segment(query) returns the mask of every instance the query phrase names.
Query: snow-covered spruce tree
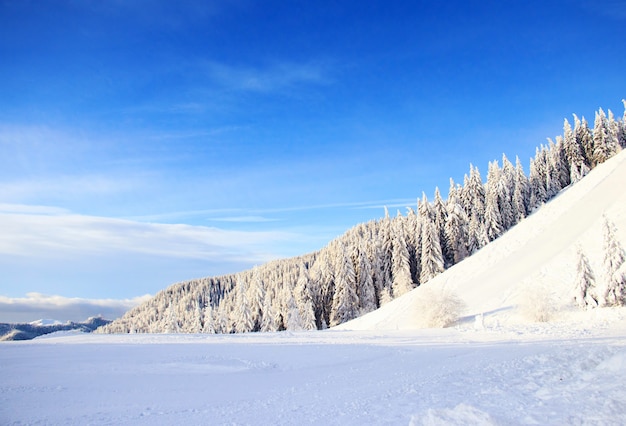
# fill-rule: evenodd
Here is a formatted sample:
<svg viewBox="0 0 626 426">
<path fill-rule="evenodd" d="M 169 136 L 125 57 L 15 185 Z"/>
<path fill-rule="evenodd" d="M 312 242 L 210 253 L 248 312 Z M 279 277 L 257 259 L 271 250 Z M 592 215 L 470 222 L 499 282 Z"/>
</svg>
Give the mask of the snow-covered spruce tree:
<svg viewBox="0 0 626 426">
<path fill-rule="evenodd" d="M 424 194 L 422 203 L 420 205 L 420 214 L 422 226 L 422 233 L 421 237 L 422 247 L 421 268 L 420 277 L 421 283 L 425 283 L 439 274 L 444 271 L 444 262 L 439 239 L 439 234 L 436 228 L 434 221 L 430 212 L 430 206 Z"/>
<path fill-rule="evenodd" d="M 394 235 L 392 258 L 392 285 L 393 297 L 395 298 L 407 293 L 413 289 L 413 283 L 411 279 L 409 256 L 402 228 L 396 227 Z"/>
<path fill-rule="evenodd" d="M 265 297 L 265 287 L 258 267 L 255 266 L 252 271 L 252 277 L 251 277 L 247 292 L 247 298 L 250 308 L 251 315 L 253 323 L 254 324 L 251 331 L 261 331 L 261 326 L 263 310 L 263 305 Z"/>
<path fill-rule="evenodd" d="M 309 276 L 308 269 L 304 263 L 301 263 L 299 276 L 295 290 L 295 298 L 301 321 L 301 325 L 304 330 L 312 330 L 316 329 L 316 320 L 313 305 L 313 298 L 310 289 L 311 285 L 311 281 Z"/>
<path fill-rule="evenodd" d="M 414 209 L 408 208 L 405 225 L 405 235 L 408 253 L 409 253 L 409 259 L 411 275 L 411 279 L 413 283 L 418 284 L 419 282 L 419 272 L 420 264 L 419 266 L 420 246 L 420 228 L 419 218 Z"/>
<path fill-rule="evenodd" d="M 359 251 L 358 266 L 357 268 L 358 294 L 361 306 L 360 309 L 360 313 L 363 314 L 373 311 L 377 308 L 376 299 L 376 290 L 374 284 L 373 273 L 371 264 L 365 248 L 365 244 L 361 242 Z"/>
<path fill-rule="evenodd" d="M 623 99 L 622 102 L 624 106 L 624 113 L 622 118 L 618 123 L 618 141 L 621 148 L 626 148 L 626 99 Z"/>
<path fill-rule="evenodd" d="M 496 161 L 489 163 L 487 181 L 485 195 L 486 204 L 485 209 L 485 225 L 489 241 L 492 241 L 499 237 L 504 231 L 501 214 L 498 201 L 498 189 L 500 178 L 500 170 Z"/>
<path fill-rule="evenodd" d="M 574 131 L 575 137 L 577 142 L 581 148 L 585 163 L 585 164 L 590 171 L 595 165 L 593 161 L 594 151 L 594 143 L 593 136 L 587 121 L 584 116 L 580 120 L 575 113 L 573 115 L 575 124 Z"/>
<path fill-rule="evenodd" d="M 587 257 L 584 253 L 581 247 L 578 247 L 577 254 L 577 265 L 574 289 L 574 299 L 578 306 L 582 308 L 593 308 L 598 306 L 597 294 L 595 284 L 595 277 Z"/>
<path fill-rule="evenodd" d="M 439 238 L 441 246 L 442 255 L 444 260 L 444 268 L 447 268 L 454 264 L 454 256 L 445 232 L 445 225 L 447 221 L 447 212 L 446 205 L 441 196 L 439 188 L 437 186 L 435 189 L 433 205 L 432 204 L 435 225 L 439 234 Z"/>
<path fill-rule="evenodd" d="M 381 245 L 378 233 L 374 232 L 371 237 L 372 239 L 371 244 L 369 245 L 367 254 L 370 261 L 372 273 L 372 277 L 374 288 L 375 301 L 376 307 L 380 307 L 380 298 L 384 285 L 384 278 L 383 280 Z"/>
<path fill-rule="evenodd" d="M 529 184 L 529 212 L 531 212 L 546 202 L 548 198 L 547 195 L 545 174 L 545 170 L 542 172 L 541 168 L 546 166 L 535 157 L 535 159 L 531 159 L 530 165 Z"/>
<path fill-rule="evenodd" d="M 603 263 L 606 288 L 604 293 L 603 304 L 609 306 L 622 306 L 626 304 L 626 280 L 623 274 L 622 268 L 626 259 L 626 255 L 616 235 L 616 227 L 605 215 L 604 220 L 604 258 Z"/>
<path fill-rule="evenodd" d="M 556 184 L 557 193 L 559 192 L 564 188 L 570 185 L 571 181 L 570 175 L 571 177 L 570 165 L 568 161 L 564 140 L 562 136 L 556 136 L 554 144 L 550 146 L 550 156 L 549 160 L 551 163 L 553 173 Z"/>
<path fill-rule="evenodd" d="M 597 165 L 604 162 L 617 153 L 618 149 L 617 141 L 611 129 L 612 126 L 606 116 L 603 110 L 600 108 L 598 112 L 596 112 L 594 124 L 593 135 L 594 148 L 593 155 L 593 164 Z"/>
<path fill-rule="evenodd" d="M 201 333 L 203 329 L 203 323 L 202 325 L 203 315 L 202 308 L 200 307 L 200 303 L 194 294 L 190 294 L 190 298 L 193 300 L 192 306 L 188 311 L 190 314 L 190 318 L 187 320 L 185 325 L 188 325 L 188 328 L 185 328 L 185 332 L 194 333 Z"/>
<path fill-rule="evenodd" d="M 263 304 L 263 314 L 261 320 L 261 332 L 274 332 L 279 330 L 279 326 L 276 320 L 277 316 L 276 310 L 274 308 L 273 301 L 277 299 L 270 293 L 267 293 Z"/>
<path fill-rule="evenodd" d="M 452 252 L 453 258 L 453 264 L 460 262 L 469 255 L 467 247 L 468 242 L 469 220 L 461 204 L 458 194 L 460 190 L 455 184 L 451 177 L 449 195 L 446 208 L 447 210 L 447 221 L 445 226 L 446 236 Z"/>
<path fill-rule="evenodd" d="M 235 325 L 235 332 L 240 333 L 249 332 L 253 330 L 254 326 L 254 322 L 247 294 L 247 287 L 244 281 L 240 278 L 235 289 L 236 293 L 236 306 L 234 319 Z"/>
<path fill-rule="evenodd" d="M 485 206 L 485 190 L 480 173 L 478 168 L 470 164 L 470 173 L 469 178 L 465 180 L 464 185 L 462 198 L 466 212 L 470 219 L 474 218 L 479 222 L 484 222 Z"/>
<path fill-rule="evenodd" d="M 393 232 L 392 223 L 386 207 L 385 208 L 385 217 L 380 222 L 380 237 L 381 247 L 383 280 L 384 286 L 391 286 L 392 280 L 392 263 L 393 241 Z"/>
<path fill-rule="evenodd" d="M 549 144 L 547 147 L 542 145 L 542 148 L 540 154 L 541 162 L 545 164 L 545 172 L 546 202 L 554 197 L 561 190 L 560 183 L 560 174 L 553 160 L 553 153 L 555 150 L 555 144 L 549 137 L 548 140 Z"/>
<path fill-rule="evenodd" d="M 587 174 L 589 170 L 583 154 L 583 149 L 576 137 L 574 132 L 570 124 L 566 118 L 563 125 L 564 131 L 563 140 L 566 157 L 570 168 L 570 180 L 573 184 L 578 181 Z"/>
<path fill-rule="evenodd" d="M 203 310 L 203 324 L 202 333 L 209 334 L 215 334 L 216 332 L 214 315 L 212 306 L 208 303 Z"/>
<path fill-rule="evenodd" d="M 504 153 L 502 156 L 502 167 L 499 180 L 497 194 L 498 198 L 498 202 L 503 229 L 507 230 L 517 223 L 514 212 L 513 204 L 513 196 L 515 184 L 515 168 Z"/>
<path fill-rule="evenodd" d="M 512 208 L 515 223 L 518 223 L 528 215 L 529 197 L 530 192 L 528 179 L 524 172 L 521 162 L 517 156 L 516 158 L 516 163 L 513 195 L 512 202 Z"/>
<path fill-rule="evenodd" d="M 316 316 L 318 323 L 318 328 L 323 329 L 330 324 L 332 306 L 335 290 L 335 270 L 331 250 L 337 244 L 329 244 L 320 254 L 314 266 L 315 274 L 317 281 L 317 286 L 320 290 L 320 294 L 317 299 L 319 304 L 315 307 L 317 311 Z"/>
<path fill-rule="evenodd" d="M 284 317 L 286 318 L 285 323 L 285 329 L 289 331 L 300 331 L 304 329 L 302 318 L 292 290 L 289 285 L 285 283 L 283 287 L 283 300 L 285 305 L 284 309 L 285 313 Z"/>
<path fill-rule="evenodd" d="M 333 326 L 340 324 L 355 318 L 358 316 L 358 298 L 355 289 L 356 280 L 354 267 L 346 251 L 346 247 L 340 242 L 337 248 L 336 257 L 337 255 L 335 278 L 335 289 L 331 312 L 330 325 Z"/>
</svg>

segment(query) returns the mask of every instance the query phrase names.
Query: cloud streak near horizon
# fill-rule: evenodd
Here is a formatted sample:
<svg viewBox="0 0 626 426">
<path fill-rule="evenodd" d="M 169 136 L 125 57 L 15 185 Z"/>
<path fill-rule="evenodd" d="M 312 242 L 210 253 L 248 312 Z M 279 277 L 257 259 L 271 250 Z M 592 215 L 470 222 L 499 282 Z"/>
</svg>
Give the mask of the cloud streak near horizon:
<svg viewBox="0 0 626 426">
<path fill-rule="evenodd" d="M 25 323 L 43 319 L 51 319 L 63 322 L 69 321 L 80 322 L 94 316 L 101 316 L 106 319 L 114 319 L 119 317 L 127 311 L 151 298 L 148 294 L 130 299 L 101 299 L 71 298 L 55 295 L 46 295 L 34 292 L 29 292 L 23 297 L 11 298 L 0 295 L 0 322 Z"/>
<path fill-rule="evenodd" d="M 179 224 L 146 223 L 128 220 L 73 214 L 49 207 L 38 206 L 10 205 L 0 205 L 0 228 L 2 232 L 0 239 L 0 254 L 15 256 L 42 257 L 62 257 L 66 254 L 107 252 L 112 251 L 132 252 L 157 256 L 205 259 L 211 257 L 226 261 L 262 262 L 274 258 L 277 254 L 271 252 L 271 247 L 279 243 L 295 238 L 295 234 L 284 231 L 246 231 L 226 230 L 214 227 Z M 22 211 L 22 213 L 6 213 L 6 211 Z"/>
</svg>

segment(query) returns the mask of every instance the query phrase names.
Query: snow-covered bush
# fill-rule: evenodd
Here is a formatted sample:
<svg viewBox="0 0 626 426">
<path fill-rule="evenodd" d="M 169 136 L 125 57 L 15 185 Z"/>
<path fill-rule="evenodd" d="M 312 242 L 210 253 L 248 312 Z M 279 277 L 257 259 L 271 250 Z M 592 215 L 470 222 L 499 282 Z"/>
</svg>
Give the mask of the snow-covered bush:
<svg viewBox="0 0 626 426">
<path fill-rule="evenodd" d="M 555 295 L 544 285 L 526 286 L 520 298 L 518 307 L 521 313 L 527 320 L 535 322 L 548 322 L 553 318 L 557 311 Z"/>
<path fill-rule="evenodd" d="M 451 325 L 458 321 L 461 314 L 465 308 L 465 303 L 451 290 L 445 286 L 440 286 L 436 287 L 425 287 L 420 290 L 415 303 L 416 317 L 416 321 L 418 326 L 426 328 L 443 328 Z"/>
</svg>

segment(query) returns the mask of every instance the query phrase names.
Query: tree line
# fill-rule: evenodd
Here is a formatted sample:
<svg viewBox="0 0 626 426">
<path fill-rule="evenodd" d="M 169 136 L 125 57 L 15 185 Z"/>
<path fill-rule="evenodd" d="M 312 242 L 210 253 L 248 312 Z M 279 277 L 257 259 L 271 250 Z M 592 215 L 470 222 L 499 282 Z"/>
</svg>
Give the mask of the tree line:
<svg viewBox="0 0 626 426">
<path fill-rule="evenodd" d="M 446 269 L 461 261 L 500 236 L 566 187 L 580 180 L 591 170 L 626 147 L 626 100 L 622 119 L 616 119 L 610 110 L 606 114 L 601 108 L 596 112 L 593 130 L 585 119 L 574 115 L 573 126 L 565 118 L 562 135 L 537 148 L 527 176 L 518 157 L 514 164 L 503 154 L 501 161 L 490 161 L 484 183 L 478 168 L 471 164 L 462 184 L 450 180 L 448 197 L 445 201 L 436 187 L 432 202 L 423 194 L 415 209 L 409 207 L 404 215 L 399 212 L 392 218 L 385 208 L 384 218 L 357 225 L 319 251 L 298 257 L 273 261 L 236 274 L 205 278 L 174 284 L 103 328 L 99 332 L 120 333 L 138 332 L 145 333 L 232 333 L 322 329 L 343 323 L 373 310 L 435 277 Z M 589 300 L 587 280 L 579 286 L 582 295 L 577 300 Z"/>
</svg>

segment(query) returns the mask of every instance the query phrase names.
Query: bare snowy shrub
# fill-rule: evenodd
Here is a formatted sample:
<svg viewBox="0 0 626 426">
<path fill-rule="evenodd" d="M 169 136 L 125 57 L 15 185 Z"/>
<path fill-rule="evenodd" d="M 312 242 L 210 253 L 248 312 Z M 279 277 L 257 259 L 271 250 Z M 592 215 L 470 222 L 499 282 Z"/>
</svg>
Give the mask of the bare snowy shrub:
<svg viewBox="0 0 626 426">
<path fill-rule="evenodd" d="M 445 328 L 457 322 L 461 314 L 465 308 L 465 303 L 451 290 L 445 286 L 439 286 L 437 287 L 427 287 L 420 289 L 415 305 L 416 315 L 416 322 L 418 326 L 426 328 Z"/>
<path fill-rule="evenodd" d="M 535 285 L 533 286 L 526 286 L 524 291 L 521 295 L 518 307 L 521 313 L 527 320 L 535 322 L 549 322 L 557 312 L 555 295 L 544 285 Z"/>
</svg>

